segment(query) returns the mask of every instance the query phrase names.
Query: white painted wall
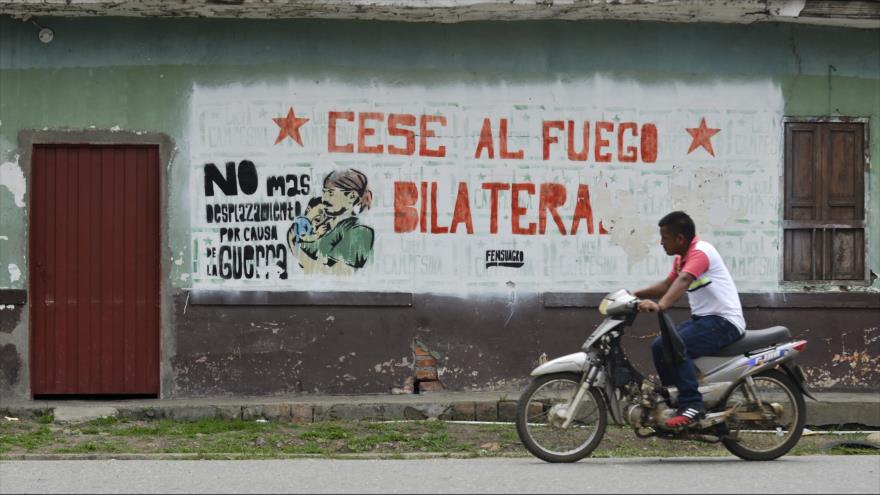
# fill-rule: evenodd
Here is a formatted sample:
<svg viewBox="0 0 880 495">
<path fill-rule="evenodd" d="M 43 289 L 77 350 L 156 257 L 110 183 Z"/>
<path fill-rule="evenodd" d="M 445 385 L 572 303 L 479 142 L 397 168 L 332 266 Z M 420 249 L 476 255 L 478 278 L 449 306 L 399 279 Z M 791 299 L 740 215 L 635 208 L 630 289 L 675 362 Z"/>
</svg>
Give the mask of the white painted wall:
<svg viewBox="0 0 880 495">
<path fill-rule="evenodd" d="M 783 99 L 780 87 L 768 80 L 717 80 L 713 82 L 644 84 L 631 80 L 598 76 L 585 79 L 563 79 L 534 83 L 408 85 L 397 81 L 369 80 L 356 85 L 336 80 L 291 79 L 286 83 L 193 88 L 189 129 L 192 240 L 195 253 L 191 278 L 195 288 L 229 288 L 283 290 L 360 290 L 471 293 L 517 289 L 540 291 L 605 291 L 620 287 L 636 288 L 667 275 L 672 261 L 660 249 L 657 221 L 672 209 L 684 209 L 694 217 L 699 235 L 719 248 L 741 292 L 777 289 L 779 276 L 779 213 Z M 355 168 L 367 174 L 375 203 L 360 219 L 375 230 L 373 260 L 350 277 L 308 274 L 293 267 L 286 281 L 273 274 L 258 280 L 228 280 L 208 274 L 207 248 L 220 246 L 219 229 L 244 225 L 207 223 L 206 204 L 274 201 L 265 194 L 267 175 L 307 174 L 311 177 L 312 193 L 287 200 L 304 202 L 319 192 L 322 178 L 335 168 Z M 328 152 L 328 111 L 401 113 L 443 115 L 448 122 L 428 144 L 446 146 L 445 158 Z M 567 200 L 558 212 L 569 231 L 579 184 L 589 186 L 596 232 L 589 236 L 583 221 L 576 236 L 561 235 L 550 217 L 545 235 L 512 235 L 510 221 L 510 191 L 499 193 L 499 233 L 489 234 L 489 193 L 480 187 L 484 182 L 512 182 L 565 184 Z M 608 134 L 612 162 L 597 163 L 592 150 L 586 163 L 567 160 L 565 134 L 554 132 L 560 143 L 552 145 L 550 160 L 543 160 L 542 121 L 574 119 L 579 130 L 583 120 L 653 124 L 658 128 L 658 155 L 655 163 L 621 163 L 617 158 L 616 134 Z M 467 183 L 475 233 L 438 234 L 394 231 L 394 184 L 398 181 L 438 183 L 438 224 L 449 226 L 459 182 Z M 224 171 L 223 162 L 245 160 L 255 163 L 261 184 L 253 196 L 205 197 L 203 164 L 212 162 Z M 303 147 L 288 138 L 275 146 L 279 128 L 272 119 L 286 116 L 290 108 L 309 121 L 300 128 Z M 485 267 L 487 249 L 523 250 L 525 262 L 521 268 Z M 484 118 L 492 118 L 496 159 L 474 158 Z M 697 128 L 704 117 L 708 127 L 721 130 L 710 139 L 715 157 L 701 147 L 688 153 L 693 140 L 687 129 Z M 510 150 L 523 150 L 523 160 L 499 160 L 498 126 L 501 118 L 509 119 Z M 366 143 L 402 146 L 403 138 L 385 135 L 383 123 L 371 122 L 378 132 Z M 519 202 L 528 209 L 521 223 L 538 222 L 538 194 Z M 356 143 L 357 123 L 340 123 L 338 138 L 340 143 Z M 282 244 L 289 222 L 268 222 L 277 227 Z M 626 134 L 625 145 L 639 145 L 639 139 Z M 611 233 L 598 235 L 599 220 Z"/>
</svg>

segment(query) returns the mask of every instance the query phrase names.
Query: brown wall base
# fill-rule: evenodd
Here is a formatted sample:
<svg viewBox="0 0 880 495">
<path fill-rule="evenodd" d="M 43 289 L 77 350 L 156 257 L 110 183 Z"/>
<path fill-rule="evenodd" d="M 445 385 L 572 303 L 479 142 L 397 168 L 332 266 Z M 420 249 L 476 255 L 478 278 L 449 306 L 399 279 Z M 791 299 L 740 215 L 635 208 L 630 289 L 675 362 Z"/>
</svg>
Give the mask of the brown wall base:
<svg viewBox="0 0 880 495">
<path fill-rule="evenodd" d="M 176 355 L 170 357 L 174 388 L 162 395 L 180 397 L 220 395 L 267 395 L 304 392 L 340 394 L 383 393 L 402 387 L 413 374 L 413 339 L 418 338 L 437 358 L 440 380 L 448 390 L 514 389 L 522 386 L 543 352 L 551 358 L 578 351 L 581 344 L 602 319 L 595 308 L 602 295 L 518 294 L 514 297 L 480 296 L 465 298 L 420 294 L 387 298 L 384 303 L 362 297 L 346 300 L 338 305 L 313 305 L 294 293 L 275 297 L 272 303 L 256 306 L 236 305 L 237 296 L 217 299 L 203 293 L 188 301 L 186 292 L 174 297 L 177 328 Z M 811 385 L 818 390 L 880 390 L 880 297 L 875 294 L 743 294 L 749 328 L 787 325 L 795 336 L 810 341 L 800 363 L 804 365 Z M 652 373 L 649 344 L 656 335 L 656 317 L 643 314 L 626 336 L 626 349 L 639 369 Z M 686 306 L 671 312 L 677 322 L 689 317 Z M 254 295 L 239 294 L 240 299 L 253 301 Z"/>
<path fill-rule="evenodd" d="M 427 372 L 422 368 L 414 369 L 413 343 L 416 338 L 430 353 L 442 386 L 449 390 L 514 390 L 524 385 L 543 352 L 551 358 L 576 351 L 602 318 L 596 310 L 601 294 L 524 294 L 462 298 L 421 294 L 396 294 L 377 297 L 349 294 L 334 301 L 327 295 L 277 294 L 268 298 L 251 294 L 195 294 L 183 290 L 171 297 L 171 328 L 164 331 L 163 398 L 218 396 L 261 396 L 298 393 L 348 394 L 412 392 L 414 372 Z M 742 294 L 749 328 L 786 325 L 796 337 L 810 341 L 801 361 L 812 387 L 819 391 L 880 391 L 880 294 Z M 0 331 L 16 337 L 0 348 L 0 391 L 5 399 L 26 393 L 28 357 L 26 350 L 26 324 L 26 294 L 5 292 L 4 298 L 14 297 L 15 305 L 0 312 Z M 625 347 L 639 370 L 653 372 L 649 348 L 657 327 L 654 315 L 641 315 L 625 338 Z M 671 311 L 676 322 L 688 318 L 688 310 L 682 306 Z"/>
</svg>

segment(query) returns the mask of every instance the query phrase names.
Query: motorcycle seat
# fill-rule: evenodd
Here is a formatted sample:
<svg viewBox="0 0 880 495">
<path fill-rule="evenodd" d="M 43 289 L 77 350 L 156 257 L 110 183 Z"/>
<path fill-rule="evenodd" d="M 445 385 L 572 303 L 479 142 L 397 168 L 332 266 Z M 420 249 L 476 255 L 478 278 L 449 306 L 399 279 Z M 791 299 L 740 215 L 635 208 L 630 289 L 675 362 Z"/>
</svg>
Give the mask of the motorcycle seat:
<svg viewBox="0 0 880 495">
<path fill-rule="evenodd" d="M 744 337 L 736 342 L 720 350 L 715 356 L 724 357 L 730 357 L 739 355 L 743 355 L 751 351 L 771 346 L 791 338 L 790 332 L 785 326 L 776 326 L 765 329 L 757 330 L 746 330 Z"/>
</svg>

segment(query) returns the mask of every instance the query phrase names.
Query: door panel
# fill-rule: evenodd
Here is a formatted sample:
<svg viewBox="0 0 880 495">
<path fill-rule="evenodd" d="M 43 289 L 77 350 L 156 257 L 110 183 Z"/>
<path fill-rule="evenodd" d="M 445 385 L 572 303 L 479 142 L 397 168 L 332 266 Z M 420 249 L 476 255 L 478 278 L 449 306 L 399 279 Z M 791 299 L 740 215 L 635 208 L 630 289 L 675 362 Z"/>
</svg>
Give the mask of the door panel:
<svg viewBox="0 0 880 495">
<path fill-rule="evenodd" d="M 98 394 L 159 395 L 159 326 L 160 228 L 159 159 L 157 146 L 36 145 L 33 152 L 30 222 L 31 352 L 32 389 L 33 395 L 87 395 Z"/>
</svg>

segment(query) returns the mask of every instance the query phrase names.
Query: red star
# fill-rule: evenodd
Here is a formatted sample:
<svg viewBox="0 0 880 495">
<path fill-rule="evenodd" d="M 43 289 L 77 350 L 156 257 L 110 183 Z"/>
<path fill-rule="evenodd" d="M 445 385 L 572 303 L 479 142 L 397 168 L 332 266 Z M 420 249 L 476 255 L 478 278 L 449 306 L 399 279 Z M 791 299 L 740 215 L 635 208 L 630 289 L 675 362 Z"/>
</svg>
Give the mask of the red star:
<svg viewBox="0 0 880 495">
<path fill-rule="evenodd" d="M 687 132 L 692 136 L 692 143 L 687 153 L 689 154 L 698 147 L 703 146 L 710 155 L 714 157 L 714 152 L 710 138 L 719 132 L 721 129 L 707 128 L 705 118 L 701 118 L 700 127 L 696 128 L 686 128 Z"/>
<path fill-rule="evenodd" d="M 292 107 L 291 106 L 286 117 L 273 118 L 272 120 L 280 127 L 280 132 L 274 144 L 278 144 L 284 140 L 288 136 L 291 138 L 301 146 L 303 145 L 299 131 L 300 127 L 310 120 L 307 118 L 297 118 Z"/>
</svg>

